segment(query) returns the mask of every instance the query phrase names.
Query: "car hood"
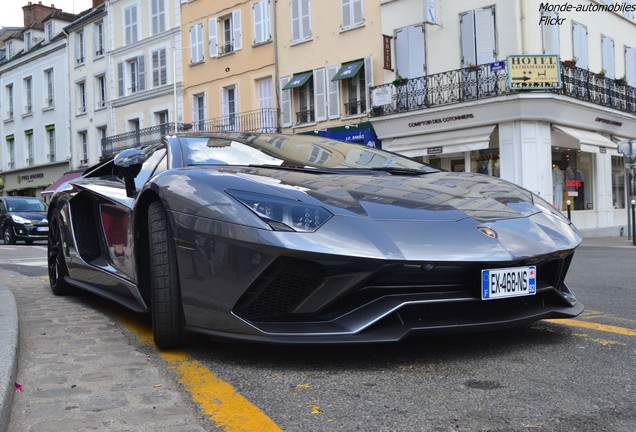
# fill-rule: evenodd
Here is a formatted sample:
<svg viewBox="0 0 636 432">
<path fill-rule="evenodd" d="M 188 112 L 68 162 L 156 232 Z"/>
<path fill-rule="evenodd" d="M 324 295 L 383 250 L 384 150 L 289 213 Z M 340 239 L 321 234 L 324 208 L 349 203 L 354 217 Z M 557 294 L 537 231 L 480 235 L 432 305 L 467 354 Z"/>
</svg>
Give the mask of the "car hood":
<svg viewBox="0 0 636 432">
<path fill-rule="evenodd" d="M 511 183 L 497 178 L 471 173 L 435 172 L 416 176 L 392 175 L 383 173 L 355 174 L 322 174 L 294 171 L 259 168 L 247 168 L 227 167 L 218 170 L 222 172 L 235 175 L 252 183 L 251 191 L 267 193 L 265 189 L 269 189 L 271 193 L 282 194 L 309 204 L 321 205 L 332 213 L 338 215 L 369 217 L 376 220 L 408 220 L 457 221 L 467 218 L 483 221 L 524 217 L 539 213 L 540 209 L 533 205 L 532 196 L 529 192 Z"/>
<path fill-rule="evenodd" d="M 8 214 L 19 216 L 26 219 L 36 222 L 46 221 L 46 213 L 44 212 L 11 212 Z"/>
</svg>

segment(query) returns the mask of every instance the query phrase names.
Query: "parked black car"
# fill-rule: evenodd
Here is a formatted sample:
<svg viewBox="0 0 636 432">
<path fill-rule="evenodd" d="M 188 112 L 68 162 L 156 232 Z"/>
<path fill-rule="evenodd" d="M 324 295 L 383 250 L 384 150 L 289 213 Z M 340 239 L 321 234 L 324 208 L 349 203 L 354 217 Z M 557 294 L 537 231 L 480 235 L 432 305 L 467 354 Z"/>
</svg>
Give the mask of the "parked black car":
<svg viewBox="0 0 636 432">
<path fill-rule="evenodd" d="M 47 217 L 47 204 L 41 200 L 33 197 L 12 196 L 10 197 L 0 197 L 0 225 L 3 238 L 5 244 L 13 245 L 19 240 L 24 241 L 28 244 L 32 243 L 36 240 L 46 240 L 48 235 L 49 227 Z"/>
</svg>

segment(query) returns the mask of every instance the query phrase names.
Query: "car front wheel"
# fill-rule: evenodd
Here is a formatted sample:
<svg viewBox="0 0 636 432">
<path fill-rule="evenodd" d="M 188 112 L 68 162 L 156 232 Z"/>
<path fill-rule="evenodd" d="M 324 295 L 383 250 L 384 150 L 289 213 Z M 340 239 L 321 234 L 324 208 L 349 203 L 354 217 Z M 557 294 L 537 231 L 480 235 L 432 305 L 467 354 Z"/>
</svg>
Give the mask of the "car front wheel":
<svg viewBox="0 0 636 432">
<path fill-rule="evenodd" d="M 156 345 L 162 349 L 176 348 L 186 344 L 186 333 L 184 327 L 185 321 L 181 301 L 175 245 L 173 233 L 164 208 L 160 202 L 154 202 L 149 206 L 148 219 L 148 235 L 150 256 L 151 308 L 153 336 Z"/>
<path fill-rule="evenodd" d="M 16 240 L 13 232 L 11 227 L 8 224 L 4 226 L 3 235 L 4 244 L 9 245 L 14 245 L 16 244 Z"/>
</svg>

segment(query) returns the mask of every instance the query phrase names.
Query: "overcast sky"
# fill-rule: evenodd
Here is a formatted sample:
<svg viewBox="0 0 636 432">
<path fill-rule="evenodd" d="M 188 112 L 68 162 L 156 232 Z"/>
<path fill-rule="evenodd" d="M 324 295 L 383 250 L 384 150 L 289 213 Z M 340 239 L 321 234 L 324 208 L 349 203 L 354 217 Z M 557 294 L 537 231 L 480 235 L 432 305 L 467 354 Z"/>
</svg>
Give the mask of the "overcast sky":
<svg viewBox="0 0 636 432">
<path fill-rule="evenodd" d="M 23 14 L 22 7 L 28 4 L 29 0 L 2 0 L 2 9 L 0 15 L 0 27 L 22 27 L 23 23 Z M 92 0 L 41 0 L 43 5 L 49 6 L 53 5 L 57 8 L 70 13 L 78 13 L 90 8 L 92 5 Z M 38 3 L 40 0 L 31 0 L 32 3 Z"/>
</svg>

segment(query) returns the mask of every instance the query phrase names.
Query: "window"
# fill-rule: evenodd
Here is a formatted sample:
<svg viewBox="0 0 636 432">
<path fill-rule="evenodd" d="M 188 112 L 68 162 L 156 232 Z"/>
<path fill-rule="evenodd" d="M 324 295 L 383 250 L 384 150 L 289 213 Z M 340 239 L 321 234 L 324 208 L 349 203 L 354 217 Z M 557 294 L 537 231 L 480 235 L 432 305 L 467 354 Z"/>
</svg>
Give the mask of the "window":
<svg viewBox="0 0 636 432">
<path fill-rule="evenodd" d="M 560 26 L 556 25 L 547 25 L 542 19 L 541 23 L 542 41 L 543 46 L 542 46 L 544 54 L 554 54 L 558 55 L 560 53 L 559 44 L 559 30 Z M 556 22 L 553 20 L 558 19 L 558 15 L 555 11 L 550 12 L 542 11 L 540 16 L 548 18 L 552 21 L 550 22 Z"/>
<path fill-rule="evenodd" d="M 423 23 L 413 26 L 397 29 L 394 34 L 395 43 L 396 73 L 403 78 L 409 79 L 420 77 L 425 75 L 425 36 Z"/>
<path fill-rule="evenodd" d="M 205 94 L 198 94 L 193 96 L 192 103 L 192 115 L 193 131 L 199 131 L 204 130 L 205 120 L 206 116 L 205 111 Z"/>
<path fill-rule="evenodd" d="M 625 46 L 624 50 L 625 62 L 625 76 L 627 80 L 628 85 L 636 88 L 636 48 L 632 47 Z M 635 106 L 632 110 L 636 110 Z"/>
<path fill-rule="evenodd" d="M 602 34 L 601 39 L 602 64 L 602 68 L 603 68 L 607 77 L 613 79 L 615 78 L 615 47 L 614 40 Z"/>
<path fill-rule="evenodd" d="M 464 68 L 470 65 L 480 65 L 495 62 L 496 56 L 495 7 L 487 7 L 469 11 L 460 15 L 462 59 L 461 64 Z"/>
<path fill-rule="evenodd" d="M 633 9 L 630 7 L 626 7 L 624 11 L 623 10 L 623 15 L 629 19 L 634 19 L 635 14 Z M 627 0 L 624 2 L 626 6 L 632 6 L 634 3 L 634 1 L 632 0 Z"/>
<path fill-rule="evenodd" d="M 95 40 L 95 57 L 104 56 L 104 51 L 105 43 L 104 26 L 103 21 L 95 24 L 94 32 Z"/>
<path fill-rule="evenodd" d="M 165 48 L 161 48 L 152 52 L 152 65 L 153 87 L 156 87 L 167 84 L 167 57 Z"/>
<path fill-rule="evenodd" d="M 235 10 L 229 15 L 220 18 L 218 22 L 220 25 L 220 47 L 218 50 L 219 54 L 225 54 L 233 52 L 242 48 L 241 10 Z M 214 45 L 217 45 L 219 37 L 217 34 L 217 19 L 211 19 L 209 22 L 210 49 L 213 49 L 212 43 L 214 40 Z M 212 52 L 209 54 L 213 57 Z"/>
<path fill-rule="evenodd" d="M 31 77 L 29 77 L 24 79 L 24 83 L 25 99 L 26 102 L 24 112 L 25 114 L 29 114 L 32 113 L 32 81 Z"/>
<path fill-rule="evenodd" d="M 5 44 L 5 55 L 7 60 L 9 60 L 13 57 L 14 51 L 14 46 L 13 41 L 7 41 Z"/>
<path fill-rule="evenodd" d="M 587 28 L 583 25 L 579 23 L 572 21 L 573 47 L 573 56 L 577 61 L 577 66 L 584 69 L 588 69 L 588 45 L 587 34 L 588 36 Z"/>
<path fill-rule="evenodd" d="M 342 15 L 341 28 L 346 29 L 359 26 L 364 23 L 363 12 L 363 0 L 341 0 L 341 9 Z"/>
<path fill-rule="evenodd" d="M 151 31 L 153 35 L 166 31 L 166 19 L 165 0 L 151 0 Z"/>
<path fill-rule="evenodd" d="M 276 131 L 276 116 L 274 108 L 273 89 L 272 77 L 257 80 L 256 83 L 260 113 L 260 131 L 268 133 L 272 133 Z"/>
<path fill-rule="evenodd" d="M 55 161 L 56 153 L 56 146 L 55 125 L 46 125 L 46 132 L 49 152 L 47 156 L 49 161 L 51 162 Z"/>
<path fill-rule="evenodd" d="M 625 164 L 623 156 L 611 156 L 612 176 L 612 191 L 613 209 L 624 209 L 626 196 L 625 191 Z"/>
<path fill-rule="evenodd" d="M 76 35 L 76 65 L 81 65 L 85 63 L 85 46 L 84 31 L 78 31 Z"/>
<path fill-rule="evenodd" d="M 54 79 L 53 70 L 49 69 L 44 72 L 45 74 L 46 92 L 45 107 L 49 107 L 49 108 L 54 106 Z"/>
<path fill-rule="evenodd" d="M 104 140 L 107 136 L 107 127 L 105 126 L 101 126 L 96 128 L 97 136 L 99 143 L 98 149 L 101 149 L 103 146 L 103 142 Z"/>
<path fill-rule="evenodd" d="M 222 88 L 222 126 L 223 130 L 236 130 L 237 124 L 237 99 L 236 95 L 237 91 L 236 86 L 230 86 Z"/>
<path fill-rule="evenodd" d="M 7 138 L 7 143 L 9 158 L 9 166 L 8 164 L 9 169 L 11 169 L 15 168 L 15 143 L 13 138 Z"/>
<path fill-rule="evenodd" d="M 45 24 L 45 39 L 48 43 L 49 42 L 53 39 L 54 34 L 53 33 L 53 23 L 54 22 L 50 21 Z"/>
<path fill-rule="evenodd" d="M 203 24 L 198 24 L 189 28 L 190 36 L 190 64 L 198 63 L 203 61 Z"/>
<path fill-rule="evenodd" d="M 29 31 L 24 34 L 24 39 L 25 51 L 27 51 L 31 49 L 33 44 L 33 36 L 31 31 Z"/>
<path fill-rule="evenodd" d="M 292 42 L 300 42 L 311 38 L 311 27 L 310 4 L 310 0 L 291 0 L 292 38 Z"/>
<path fill-rule="evenodd" d="M 31 129 L 26 131 L 25 132 L 25 140 L 27 144 L 27 151 L 28 156 L 26 160 L 27 166 L 31 166 L 35 164 L 34 157 L 34 149 L 33 130 Z"/>
<path fill-rule="evenodd" d="M 77 82 L 77 113 L 78 115 L 86 113 L 87 106 L 87 102 L 86 87 L 85 82 Z"/>
<path fill-rule="evenodd" d="M 138 33 L 138 18 L 137 5 L 133 5 L 128 7 L 124 9 L 124 39 L 125 45 L 128 45 L 138 41 L 139 36 Z"/>
<path fill-rule="evenodd" d="M 345 104 L 345 110 L 348 115 L 354 115 L 365 114 L 367 105 L 366 98 L 366 89 L 365 74 L 360 71 L 357 75 L 351 78 L 343 80 L 346 88 L 346 93 L 345 97 L 349 100 Z"/>
<path fill-rule="evenodd" d="M 165 135 L 165 134 L 169 133 L 169 127 L 170 125 L 168 113 L 167 109 L 162 111 L 159 111 L 154 113 L 155 119 L 155 124 L 159 125 L 161 130 L 161 135 Z"/>
<path fill-rule="evenodd" d="M 552 148 L 552 154 L 554 199 L 554 206 L 559 210 L 566 210 L 566 201 L 571 200 L 571 210 L 589 210 L 593 209 L 592 167 L 592 154 L 568 148 L 560 149 Z"/>
<path fill-rule="evenodd" d="M 12 119 L 14 115 L 14 107 L 13 88 L 13 84 L 8 84 L 10 85 L 6 85 L 5 89 L 6 93 L 7 109 L 7 113 L 6 117 L 9 119 Z"/>
<path fill-rule="evenodd" d="M 269 41 L 272 37 L 271 32 L 270 9 L 270 0 L 263 0 L 255 3 L 253 7 L 254 23 L 254 44 L 260 44 Z"/>
<path fill-rule="evenodd" d="M 298 88 L 297 93 L 296 101 L 298 108 L 296 115 L 297 124 L 307 123 L 315 121 L 314 102 L 314 89 L 313 80 L 311 77 L 304 85 Z"/>
<path fill-rule="evenodd" d="M 80 131 L 78 134 L 79 144 L 79 148 L 82 159 L 80 160 L 80 164 L 85 166 L 88 162 L 88 139 L 87 132 L 85 131 Z"/>
<path fill-rule="evenodd" d="M 145 60 L 144 56 L 137 56 L 139 57 L 134 57 L 118 64 L 118 80 L 119 96 L 124 96 L 128 94 L 133 94 L 146 89 L 145 66 Z"/>
<path fill-rule="evenodd" d="M 96 77 L 96 87 L 98 99 L 97 102 L 97 109 L 106 107 L 107 96 L 106 95 L 106 79 L 104 75 L 99 75 L 101 76 Z"/>
</svg>

